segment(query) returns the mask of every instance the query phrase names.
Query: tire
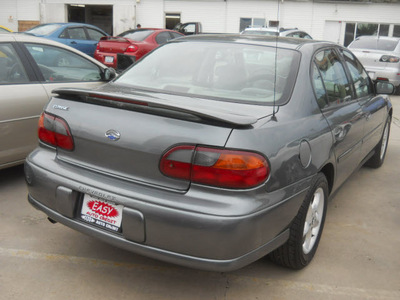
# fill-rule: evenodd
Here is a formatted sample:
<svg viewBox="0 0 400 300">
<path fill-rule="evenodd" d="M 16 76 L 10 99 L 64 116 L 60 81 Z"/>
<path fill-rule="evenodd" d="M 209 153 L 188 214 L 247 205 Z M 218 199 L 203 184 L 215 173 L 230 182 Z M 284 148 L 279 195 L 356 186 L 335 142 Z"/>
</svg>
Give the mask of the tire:
<svg viewBox="0 0 400 300">
<path fill-rule="evenodd" d="M 276 263 L 289 268 L 296 269 L 302 269 L 310 263 L 316 252 L 320 240 L 324 225 L 327 207 L 328 197 L 328 183 L 326 178 L 322 173 L 318 173 L 314 178 L 310 189 L 307 194 L 305 199 L 302 204 L 298 213 L 292 222 L 290 228 L 290 236 L 286 243 L 269 254 L 270 259 Z"/>
<path fill-rule="evenodd" d="M 373 168 L 379 168 L 384 162 L 386 154 L 389 139 L 390 131 L 391 118 L 392 117 L 388 116 L 385 125 L 380 142 L 378 144 L 375 148 L 375 152 L 373 156 L 364 164 L 367 166 Z"/>
</svg>

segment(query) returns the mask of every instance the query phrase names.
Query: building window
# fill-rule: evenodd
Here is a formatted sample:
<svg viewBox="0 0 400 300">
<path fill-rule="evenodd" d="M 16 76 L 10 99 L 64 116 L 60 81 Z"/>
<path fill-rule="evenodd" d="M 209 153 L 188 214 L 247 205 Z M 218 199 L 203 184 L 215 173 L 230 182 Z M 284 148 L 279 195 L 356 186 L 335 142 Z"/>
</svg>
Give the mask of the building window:
<svg viewBox="0 0 400 300">
<path fill-rule="evenodd" d="M 344 46 L 348 46 L 354 39 L 360 36 L 367 35 L 372 35 L 389 36 L 389 31 L 390 25 L 388 24 L 361 23 L 360 23 L 346 23 L 345 31 Z M 395 25 L 394 27 L 393 36 L 400 36 L 400 25 Z M 398 35 L 395 35 L 396 27 L 398 27 L 397 32 Z"/>
<path fill-rule="evenodd" d="M 166 29 L 170 29 L 170 30 L 174 29 L 175 26 L 181 22 L 181 17 L 180 13 L 166 13 L 165 16 L 165 24 Z"/>
<path fill-rule="evenodd" d="M 393 37 L 400 37 L 400 25 L 394 25 L 393 32 Z"/>
<path fill-rule="evenodd" d="M 265 27 L 266 23 L 265 19 L 259 18 L 240 18 L 240 26 L 239 33 L 249 27 Z"/>
</svg>

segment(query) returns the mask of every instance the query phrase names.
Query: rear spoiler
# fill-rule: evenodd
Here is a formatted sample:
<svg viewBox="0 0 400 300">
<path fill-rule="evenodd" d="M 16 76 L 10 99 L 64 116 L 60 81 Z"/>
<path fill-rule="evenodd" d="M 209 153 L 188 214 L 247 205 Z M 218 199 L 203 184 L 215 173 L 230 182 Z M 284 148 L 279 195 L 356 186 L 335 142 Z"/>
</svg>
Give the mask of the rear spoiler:
<svg viewBox="0 0 400 300">
<path fill-rule="evenodd" d="M 154 114 L 165 115 L 169 115 L 184 119 L 189 119 L 193 121 L 208 120 L 226 124 L 232 126 L 249 126 L 257 122 L 257 118 L 253 116 L 230 113 L 219 110 L 219 111 L 203 106 L 185 106 L 180 103 L 174 103 L 171 101 L 167 101 L 161 98 L 156 98 L 146 94 L 138 93 L 134 95 L 107 93 L 83 89 L 61 88 L 51 92 L 60 96 L 54 98 L 61 98 L 69 100 L 106 106 L 123 109 L 138 111 L 143 111 Z"/>
</svg>

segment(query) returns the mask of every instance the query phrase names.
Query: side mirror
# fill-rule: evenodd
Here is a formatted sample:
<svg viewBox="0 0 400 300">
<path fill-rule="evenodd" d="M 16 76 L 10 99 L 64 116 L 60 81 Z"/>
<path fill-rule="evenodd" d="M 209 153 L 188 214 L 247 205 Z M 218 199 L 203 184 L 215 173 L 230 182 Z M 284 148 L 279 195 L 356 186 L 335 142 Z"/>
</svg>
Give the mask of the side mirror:
<svg viewBox="0 0 400 300">
<path fill-rule="evenodd" d="M 375 84 L 375 89 L 377 94 L 386 94 L 390 95 L 394 93 L 395 89 L 394 85 L 391 83 L 384 81 L 377 81 Z"/>
<path fill-rule="evenodd" d="M 104 68 L 103 75 L 103 80 L 108 81 L 112 80 L 112 79 L 116 78 L 117 73 L 116 72 L 114 68 L 106 68 L 105 70 Z"/>
</svg>

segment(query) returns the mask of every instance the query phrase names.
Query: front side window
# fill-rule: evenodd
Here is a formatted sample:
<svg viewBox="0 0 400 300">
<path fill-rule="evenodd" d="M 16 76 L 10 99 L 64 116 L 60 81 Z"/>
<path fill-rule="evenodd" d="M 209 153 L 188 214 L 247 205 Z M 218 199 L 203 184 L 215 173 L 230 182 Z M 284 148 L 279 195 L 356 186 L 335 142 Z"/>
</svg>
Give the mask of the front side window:
<svg viewBox="0 0 400 300">
<path fill-rule="evenodd" d="M 101 75 L 99 67 L 85 58 L 79 55 L 61 48 L 40 44 L 25 44 L 25 45 L 40 69 L 46 82 L 64 82 L 87 81 L 97 81 L 101 80 Z"/>
<path fill-rule="evenodd" d="M 318 70 L 323 82 L 324 86 L 326 90 L 327 99 L 330 106 L 340 104 L 352 100 L 352 92 L 351 85 L 348 80 L 345 71 L 344 67 L 340 61 L 334 49 L 327 49 L 321 51 L 316 54 L 314 58 L 314 62 Z"/>
<path fill-rule="evenodd" d="M 0 85 L 4 84 L 27 83 L 29 80 L 25 70 L 14 48 L 11 44 L 7 43 L 0 43 Z"/>
<path fill-rule="evenodd" d="M 372 88 L 372 84 L 368 76 L 360 62 L 355 58 L 353 54 L 348 51 L 343 50 L 343 56 L 346 62 L 346 64 L 350 72 L 353 82 L 355 89 L 356 94 L 358 98 L 364 97 L 369 95 L 373 92 Z"/>
<path fill-rule="evenodd" d="M 201 98 L 210 98 L 228 101 L 270 105 L 284 103 L 289 99 L 296 77 L 299 63 L 300 55 L 297 51 L 272 47 L 259 46 L 218 42 L 205 42 L 196 41 L 192 42 L 182 42 L 170 43 L 158 48 L 150 55 L 139 61 L 128 71 L 118 78 L 116 82 L 140 89 L 172 93 L 191 95 Z"/>
</svg>

